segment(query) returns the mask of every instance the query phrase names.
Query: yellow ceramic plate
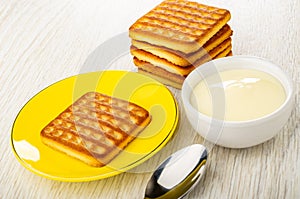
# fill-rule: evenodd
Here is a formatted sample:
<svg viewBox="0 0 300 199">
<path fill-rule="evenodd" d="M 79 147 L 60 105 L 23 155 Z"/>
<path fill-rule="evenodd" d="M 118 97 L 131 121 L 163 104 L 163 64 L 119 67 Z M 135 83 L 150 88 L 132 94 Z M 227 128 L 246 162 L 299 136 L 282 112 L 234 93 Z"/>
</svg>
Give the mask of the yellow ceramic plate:
<svg viewBox="0 0 300 199">
<path fill-rule="evenodd" d="M 103 71 L 77 75 L 58 82 L 48 87 L 33 97 L 22 109 L 19 113 L 13 125 L 11 139 L 13 149 L 16 156 L 23 166 L 35 173 L 51 179 L 65 181 L 87 181 L 101 179 L 115 175 L 137 166 L 155 154 L 168 142 L 175 130 L 178 120 L 178 109 L 177 104 L 173 96 L 167 88 L 153 79 L 137 73 L 124 71 Z M 133 102 L 147 109 L 150 113 L 152 117 L 152 121 L 135 140 L 128 145 L 110 164 L 100 168 L 94 168 L 44 145 L 40 139 L 40 131 L 50 121 L 82 95 L 90 91 L 96 91 Z"/>
</svg>

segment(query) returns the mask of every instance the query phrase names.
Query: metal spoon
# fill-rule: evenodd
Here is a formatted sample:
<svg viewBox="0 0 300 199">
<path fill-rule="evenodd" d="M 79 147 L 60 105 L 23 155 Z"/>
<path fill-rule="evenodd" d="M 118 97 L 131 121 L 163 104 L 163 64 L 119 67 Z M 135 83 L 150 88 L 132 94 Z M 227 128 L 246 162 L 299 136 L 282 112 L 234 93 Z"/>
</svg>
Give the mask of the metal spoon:
<svg viewBox="0 0 300 199">
<path fill-rule="evenodd" d="M 203 175 L 205 171 L 205 166 L 207 158 L 207 150 L 203 145 L 195 144 L 184 148 L 176 152 L 170 156 L 164 161 L 161 164 L 154 172 L 148 182 L 145 193 L 145 199 L 151 199 L 182 198 L 188 194 L 199 182 Z"/>
</svg>

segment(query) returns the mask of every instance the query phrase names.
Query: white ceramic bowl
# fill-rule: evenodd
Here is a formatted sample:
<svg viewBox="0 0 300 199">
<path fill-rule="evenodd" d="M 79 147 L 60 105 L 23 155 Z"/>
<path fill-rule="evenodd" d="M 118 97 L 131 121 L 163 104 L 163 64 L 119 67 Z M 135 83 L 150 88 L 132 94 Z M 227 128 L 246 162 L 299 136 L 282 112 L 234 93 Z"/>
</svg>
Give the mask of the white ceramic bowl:
<svg viewBox="0 0 300 199">
<path fill-rule="evenodd" d="M 250 56 L 232 56 L 214 60 L 206 63 L 197 68 L 189 74 L 185 81 L 184 81 L 181 94 L 185 111 L 189 121 L 195 130 L 203 137 L 207 140 L 221 146 L 233 148 L 243 148 L 253 146 L 269 140 L 277 134 L 287 121 L 291 113 L 294 103 L 294 95 L 292 82 L 288 76 L 276 65 L 264 59 Z M 202 80 L 209 76 L 218 72 L 219 71 L 229 70 L 231 69 L 252 69 L 261 71 L 270 74 L 279 80 L 284 88 L 286 93 L 286 100 L 279 108 L 270 114 L 256 119 L 243 121 L 225 121 L 212 118 L 200 112 L 191 105 L 190 99 L 193 92 L 193 88 Z"/>
</svg>

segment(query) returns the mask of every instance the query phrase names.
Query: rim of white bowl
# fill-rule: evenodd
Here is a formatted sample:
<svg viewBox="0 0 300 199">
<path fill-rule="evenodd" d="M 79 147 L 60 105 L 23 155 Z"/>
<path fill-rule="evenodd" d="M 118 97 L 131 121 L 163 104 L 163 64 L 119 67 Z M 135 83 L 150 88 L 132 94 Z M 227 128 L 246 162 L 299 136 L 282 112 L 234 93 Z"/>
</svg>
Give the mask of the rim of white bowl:
<svg viewBox="0 0 300 199">
<path fill-rule="evenodd" d="M 186 106 L 187 110 L 193 112 L 203 119 L 208 122 L 214 120 L 222 122 L 226 126 L 233 126 L 237 127 L 250 126 L 256 124 L 262 123 L 275 117 L 282 112 L 285 107 L 293 100 L 294 94 L 294 90 L 292 80 L 287 73 L 283 71 L 280 67 L 267 59 L 255 56 L 245 55 L 234 55 L 234 56 L 219 58 L 205 63 L 194 70 L 188 75 L 183 84 L 182 88 L 181 97 L 183 101 L 183 105 Z M 236 121 L 226 120 L 222 120 L 210 117 L 200 112 L 195 108 L 194 108 L 190 102 L 191 93 L 187 95 L 185 94 L 190 81 L 195 76 L 201 71 L 213 64 L 216 66 L 217 71 L 217 64 L 227 63 L 232 60 L 248 61 L 246 60 L 258 61 L 261 63 L 273 68 L 281 73 L 283 78 L 276 76 L 270 72 L 262 70 L 261 71 L 267 73 L 271 75 L 278 80 L 283 86 L 286 93 L 286 98 L 283 104 L 273 112 L 258 118 L 253 119 L 249 120 Z M 204 79 L 199 79 L 196 84 L 197 84 Z"/>
</svg>

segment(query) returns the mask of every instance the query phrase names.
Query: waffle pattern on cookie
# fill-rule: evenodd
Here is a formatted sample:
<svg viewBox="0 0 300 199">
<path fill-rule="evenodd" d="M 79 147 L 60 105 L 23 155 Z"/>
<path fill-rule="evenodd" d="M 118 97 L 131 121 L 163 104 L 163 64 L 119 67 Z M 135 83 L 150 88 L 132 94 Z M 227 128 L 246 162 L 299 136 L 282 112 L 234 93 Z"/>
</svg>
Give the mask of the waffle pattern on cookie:
<svg viewBox="0 0 300 199">
<path fill-rule="evenodd" d="M 57 150 L 67 154 L 84 162 L 92 166 L 104 166 L 117 156 L 150 122 L 150 116 L 148 111 L 141 107 L 133 103 L 123 100 L 115 98 L 102 94 L 94 92 L 89 92 L 81 97 L 53 120 L 41 131 L 41 136 L 43 143 Z"/>
<path fill-rule="evenodd" d="M 129 28 L 129 33 L 132 39 L 143 41 L 156 45 L 160 45 L 177 50 L 181 50 L 186 53 L 190 53 L 198 49 L 224 26 L 230 18 L 230 14 L 228 10 L 213 7 L 193 2 L 168 0 L 163 2 L 155 8 L 139 19 Z M 187 50 L 184 45 L 187 45 L 189 42 L 189 47 Z"/>
</svg>

